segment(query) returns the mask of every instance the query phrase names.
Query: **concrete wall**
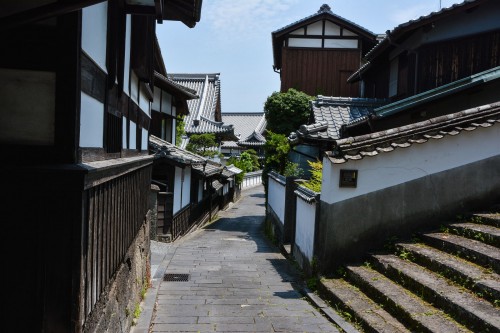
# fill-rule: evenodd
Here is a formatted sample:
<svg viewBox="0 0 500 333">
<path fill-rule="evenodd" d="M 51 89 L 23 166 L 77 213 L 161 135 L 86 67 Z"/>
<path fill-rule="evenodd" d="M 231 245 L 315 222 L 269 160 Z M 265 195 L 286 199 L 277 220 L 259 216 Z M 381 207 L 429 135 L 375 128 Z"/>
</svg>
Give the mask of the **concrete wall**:
<svg viewBox="0 0 500 333">
<path fill-rule="evenodd" d="M 440 172 L 432 173 L 416 179 L 385 188 L 331 203 L 321 201 L 317 253 L 321 270 L 327 272 L 333 270 L 338 263 L 360 259 L 367 250 L 379 248 L 392 236 L 409 237 L 411 233 L 424 228 L 437 228 L 442 222 L 456 217 L 457 213 L 484 208 L 500 200 L 500 155 Z"/>
<path fill-rule="evenodd" d="M 242 181 L 242 188 L 248 188 L 256 186 L 262 184 L 262 172 L 260 169 L 259 171 L 251 172 L 245 174 Z"/>
<path fill-rule="evenodd" d="M 117 271 L 114 281 L 109 284 L 108 287 L 101 296 L 99 301 L 86 322 L 84 328 L 84 333 L 114 332 L 129 332 L 133 322 L 133 315 L 135 308 L 141 301 L 141 290 L 150 283 L 150 245 L 149 232 L 151 215 L 151 211 L 149 211 L 144 222 L 135 239 L 129 248 L 121 266 Z"/>
</svg>

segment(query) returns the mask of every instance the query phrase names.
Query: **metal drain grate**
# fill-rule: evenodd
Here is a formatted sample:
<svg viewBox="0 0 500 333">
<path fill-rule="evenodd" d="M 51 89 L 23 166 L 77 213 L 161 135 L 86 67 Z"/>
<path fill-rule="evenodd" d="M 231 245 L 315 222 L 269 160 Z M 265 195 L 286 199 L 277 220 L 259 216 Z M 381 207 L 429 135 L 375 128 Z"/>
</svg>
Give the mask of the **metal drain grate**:
<svg viewBox="0 0 500 333">
<path fill-rule="evenodd" d="M 187 282 L 189 279 L 189 274 L 166 274 L 165 273 L 163 281 L 178 282 Z"/>
</svg>

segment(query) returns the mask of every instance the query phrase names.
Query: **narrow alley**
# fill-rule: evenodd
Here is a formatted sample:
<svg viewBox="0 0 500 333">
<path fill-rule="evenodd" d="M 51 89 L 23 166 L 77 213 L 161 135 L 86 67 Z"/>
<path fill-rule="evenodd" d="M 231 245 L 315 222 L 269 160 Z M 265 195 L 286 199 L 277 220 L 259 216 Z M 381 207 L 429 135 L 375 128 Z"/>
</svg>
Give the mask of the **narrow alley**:
<svg viewBox="0 0 500 333">
<path fill-rule="evenodd" d="M 302 332 L 337 332 L 334 326 L 303 298 L 301 294 L 291 285 L 300 279 L 298 273 L 278 250 L 264 236 L 262 228 L 265 212 L 263 186 L 258 186 L 243 192 L 242 197 L 236 204 L 225 211 L 219 213 L 219 219 L 214 223 L 190 235 L 169 247 L 164 257 L 154 273 L 154 283 L 146 298 L 146 303 L 151 303 L 155 296 L 155 309 L 144 310 L 137 325 L 131 332 Z M 163 281 L 164 274 L 169 274 L 174 281 Z M 179 281 L 188 274 L 187 281 Z"/>
</svg>

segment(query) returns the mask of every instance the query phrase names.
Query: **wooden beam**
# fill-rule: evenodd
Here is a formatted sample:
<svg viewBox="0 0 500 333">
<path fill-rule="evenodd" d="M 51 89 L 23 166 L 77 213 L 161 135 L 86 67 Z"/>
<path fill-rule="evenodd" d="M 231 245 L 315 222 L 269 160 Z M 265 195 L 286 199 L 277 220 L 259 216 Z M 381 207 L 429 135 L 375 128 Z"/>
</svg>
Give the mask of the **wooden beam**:
<svg viewBox="0 0 500 333">
<path fill-rule="evenodd" d="M 56 2 L 48 4 L 24 11 L 5 17 L 0 19 L 0 31 L 11 29 L 23 25 L 47 19 L 65 14 L 82 9 L 82 8 L 106 1 L 107 0 L 73 0 L 75 1 Z"/>
<path fill-rule="evenodd" d="M 56 65 L 56 98 L 55 121 L 55 144 L 60 155 L 59 162 L 70 163 L 77 163 L 77 150 L 79 146 L 80 129 L 81 81 L 80 54 L 81 56 L 81 12 L 72 12 L 72 13 L 58 17 L 57 33 L 59 42 Z"/>
</svg>

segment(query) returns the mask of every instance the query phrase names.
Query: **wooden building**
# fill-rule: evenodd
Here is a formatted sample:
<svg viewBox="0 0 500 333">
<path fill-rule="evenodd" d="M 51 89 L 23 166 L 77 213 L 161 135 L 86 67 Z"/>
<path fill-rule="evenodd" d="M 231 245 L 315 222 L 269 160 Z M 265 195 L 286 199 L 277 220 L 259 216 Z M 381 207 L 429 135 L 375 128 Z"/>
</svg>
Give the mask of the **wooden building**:
<svg viewBox="0 0 500 333">
<path fill-rule="evenodd" d="M 374 98 L 389 98 L 398 100 L 418 94 L 496 67 L 500 65 L 500 2 L 491 0 L 466 1 L 402 24 L 387 32 L 386 37 L 364 57 L 365 63 L 348 81 L 354 83 L 361 82 L 363 88 L 363 97 Z"/>
<path fill-rule="evenodd" d="M 150 149 L 155 157 L 153 168 L 153 183 L 160 187 L 158 198 L 158 220 L 156 234 L 158 240 L 171 242 L 189 232 L 193 226 L 201 224 L 211 219 L 219 209 L 224 208 L 229 202 L 233 201 L 236 193 L 235 174 L 242 173 L 239 169 L 232 167 L 225 167 L 220 164 L 178 147 L 151 134 L 149 142 Z"/>
<path fill-rule="evenodd" d="M 220 143 L 225 140 L 236 140 L 234 133 L 234 127 L 230 124 L 226 124 L 222 121 L 221 110 L 221 82 L 219 73 L 197 74 L 169 73 L 168 78 L 178 84 L 188 88 L 196 92 L 200 99 L 192 99 L 187 102 L 189 113 L 184 119 L 185 124 L 184 129 L 186 134 L 181 143 L 181 147 L 185 148 L 189 141 L 189 136 L 196 134 L 210 133 L 215 135 L 217 142 Z"/>
<path fill-rule="evenodd" d="M 318 95 L 352 97 L 358 97 L 359 93 L 358 85 L 347 84 L 347 80 L 361 65 L 362 55 L 369 51 L 376 43 L 376 35 L 364 28 L 333 13 L 329 6 L 324 4 L 317 13 L 277 30 L 272 33 L 274 64 L 273 69 L 280 73 L 281 83 L 281 91 L 286 92 L 290 87 L 314 96 Z"/>
<path fill-rule="evenodd" d="M 374 109 L 370 115 L 353 123 L 345 125 L 344 137 L 369 133 L 409 124 L 448 114 L 462 108 L 471 108 L 497 102 L 500 89 L 500 15 L 500 2 L 491 0 L 475 0 L 463 2 L 397 26 L 374 48 L 364 58 L 368 62 L 349 78 L 350 83 L 361 81 L 365 97 L 375 97 L 388 99 L 389 103 Z"/>
<path fill-rule="evenodd" d="M 0 3 L 0 38 L 2 45 L 0 56 L 0 142 L 2 154 L 0 219 L 5 222 L 5 239 L 2 243 L 6 257 L 5 267 L 8 271 L 4 297 L 10 301 L 4 312 L 6 331 L 44 332 L 77 332 L 128 331 L 132 321 L 130 314 L 139 300 L 139 291 L 147 281 L 149 249 L 147 216 L 153 157 L 148 155 L 148 140 L 154 84 L 155 24 L 165 19 L 181 21 L 192 27 L 200 18 L 201 0 L 193 1 L 188 5 L 175 0 L 138 1 L 134 0 L 21 1 L 7 0 Z"/>
</svg>

